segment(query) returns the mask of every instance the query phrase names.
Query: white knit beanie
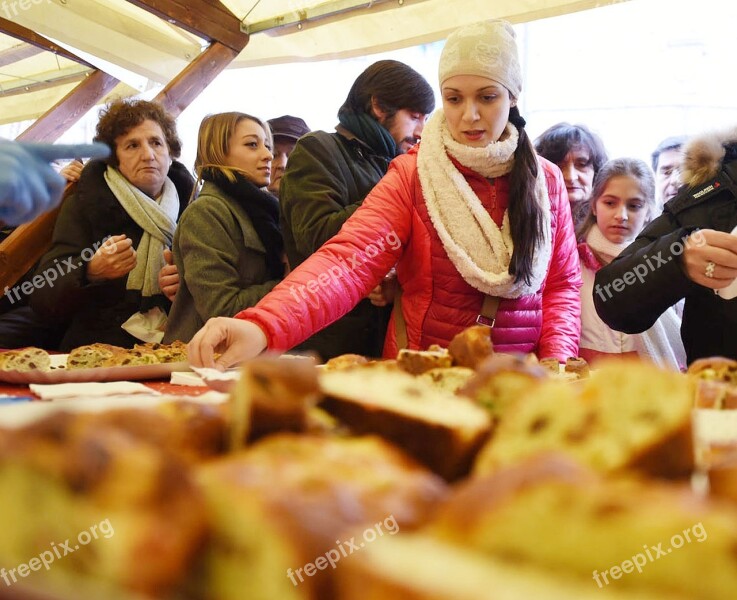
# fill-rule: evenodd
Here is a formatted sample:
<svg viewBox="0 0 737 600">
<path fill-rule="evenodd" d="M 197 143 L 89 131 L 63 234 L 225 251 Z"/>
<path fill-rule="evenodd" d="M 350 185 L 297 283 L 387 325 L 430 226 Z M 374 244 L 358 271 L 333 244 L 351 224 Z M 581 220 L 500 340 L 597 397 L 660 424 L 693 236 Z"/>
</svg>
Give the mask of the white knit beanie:
<svg viewBox="0 0 737 600">
<path fill-rule="evenodd" d="M 488 20 L 457 29 L 448 38 L 441 54 L 439 66 L 439 77 L 440 87 L 449 78 L 456 75 L 477 75 L 492 79 L 507 88 L 516 99 L 522 91 L 522 78 L 515 38 L 515 33 L 510 23 L 503 20 Z"/>
</svg>

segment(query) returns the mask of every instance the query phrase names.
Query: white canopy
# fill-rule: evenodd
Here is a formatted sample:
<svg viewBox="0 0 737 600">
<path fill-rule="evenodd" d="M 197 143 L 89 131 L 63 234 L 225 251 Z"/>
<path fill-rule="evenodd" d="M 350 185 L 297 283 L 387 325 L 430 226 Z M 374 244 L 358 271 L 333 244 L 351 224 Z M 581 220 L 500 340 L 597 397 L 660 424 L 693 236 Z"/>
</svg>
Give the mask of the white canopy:
<svg viewBox="0 0 737 600">
<path fill-rule="evenodd" d="M 112 93 L 118 96 L 165 86 L 207 47 L 207 41 L 154 15 L 126 0 L 6 0 L 0 4 L 0 20 L 19 25 L 57 43 L 88 63 L 83 65 L 0 33 L 0 124 L 32 119 L 42 114 L 67 93 L 95 67 L 123 81 Z M 250 35 L 250 41 L 231 64 L 230 68 L 349 57 L 405 47 L 442 39 L 458 26 L 489 18 L 503 18 L 518 23 L 614 3 L 621 0 L 316 0 L 223 0 L 223 4 L 238 18 L 242 30 Z M 182 5 L 181 0 L 169 0 L 158 3 L 162 5 Z"/>
</svg>

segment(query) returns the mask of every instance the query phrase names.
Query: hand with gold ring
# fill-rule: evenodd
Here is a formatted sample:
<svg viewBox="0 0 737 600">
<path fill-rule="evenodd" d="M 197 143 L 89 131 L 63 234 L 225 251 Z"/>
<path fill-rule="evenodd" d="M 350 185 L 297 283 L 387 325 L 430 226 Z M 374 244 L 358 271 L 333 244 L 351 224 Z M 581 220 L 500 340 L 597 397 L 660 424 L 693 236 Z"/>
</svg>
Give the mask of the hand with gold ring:
<svg viewBox="0 0 737 600">
<path fill-rule="evenodd" d="M 704 229 L 694 233 L 687 239 L 682 257 L 682 266 L 688 278 L 700 285 L 714 290 L 726 287 L 737 277 L 737 237 L 728 233 L 708 229 Z"/>
</svg>

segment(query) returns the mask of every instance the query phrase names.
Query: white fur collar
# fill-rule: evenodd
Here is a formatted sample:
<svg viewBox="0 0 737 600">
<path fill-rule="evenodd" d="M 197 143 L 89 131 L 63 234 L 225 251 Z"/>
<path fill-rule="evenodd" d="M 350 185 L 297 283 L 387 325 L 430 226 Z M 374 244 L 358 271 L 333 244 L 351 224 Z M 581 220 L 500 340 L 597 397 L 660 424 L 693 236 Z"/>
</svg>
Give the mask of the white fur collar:
<svg viewBox="0 0 737 600">
<path fill-rule="evenodd" d="M 716 176 L 721 166 L 721 162 L 725 154 L 724 144 L 737 143 L 737 125 L 730 128 L 697 136 L 687 142 L 684 149 L 684 167 L 681 173 L 681 182 L 691 187 L 697 186 Z"/>
</svg>

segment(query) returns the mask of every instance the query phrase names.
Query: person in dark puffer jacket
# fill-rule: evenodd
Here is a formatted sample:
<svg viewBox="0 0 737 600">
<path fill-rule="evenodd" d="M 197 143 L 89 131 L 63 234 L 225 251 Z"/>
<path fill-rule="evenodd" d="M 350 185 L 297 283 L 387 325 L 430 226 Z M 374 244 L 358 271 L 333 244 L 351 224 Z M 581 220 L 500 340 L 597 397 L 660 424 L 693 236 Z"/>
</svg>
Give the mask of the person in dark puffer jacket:
<svg viewBox="0 0 737 600">
<path fill-rule="evenodd" d="M 729 234 L 737 227 L 737 126 L 726 131 L 695 137 L 686 144 L 681 179 L 683 185 L 677 195 L 665 204 L 663 214 L 648 225 L 629 247 L 615 260 L 596 274 L 594 300 L 597 312 L 609 327 L 627 333 L 639 333 L 649 328 L 667 308 L 685 298 L 681 332 L 688 363 L 700 358 L 720 355 L 737 359 L 737 299 L 727 299 L 721 290 L 731 284 L 737 276 L 737 236 Z"/>
</svg>

